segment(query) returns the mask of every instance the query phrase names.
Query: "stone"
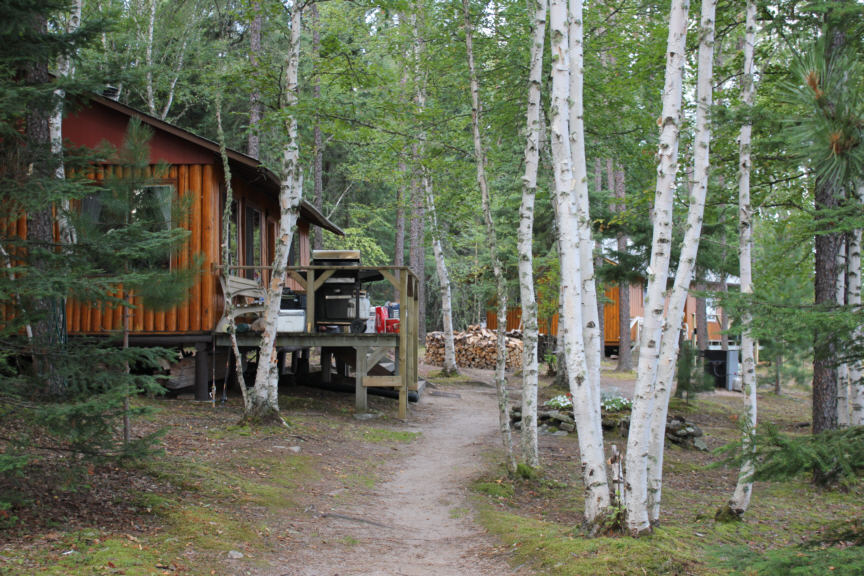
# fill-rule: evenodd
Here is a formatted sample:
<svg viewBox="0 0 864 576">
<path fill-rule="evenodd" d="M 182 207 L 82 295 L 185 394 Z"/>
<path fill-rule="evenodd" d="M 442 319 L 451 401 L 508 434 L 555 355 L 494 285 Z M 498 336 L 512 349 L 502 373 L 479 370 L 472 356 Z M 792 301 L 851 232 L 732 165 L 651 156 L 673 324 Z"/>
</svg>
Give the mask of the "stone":
<svg viewBox="0 0 864 576">
<path fill-rule="evenodd" d="M 229 559 L 240 559 L 244 558 L 244 554 L 236 550 L 230 550 L 227 555 Z"/>
</svg>

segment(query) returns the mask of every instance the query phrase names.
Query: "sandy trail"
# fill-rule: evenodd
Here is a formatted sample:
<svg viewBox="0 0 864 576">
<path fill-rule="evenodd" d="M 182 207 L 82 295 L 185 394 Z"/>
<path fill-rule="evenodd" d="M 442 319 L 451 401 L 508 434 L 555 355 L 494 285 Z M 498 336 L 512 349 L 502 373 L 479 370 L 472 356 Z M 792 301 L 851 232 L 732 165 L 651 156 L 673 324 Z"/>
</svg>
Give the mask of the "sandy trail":
<svg viewBox="0 0 864 576">
<path fill-rule="evenodd" d="M 309 509 L 310 518 L 298 531 L 297 539 L 284 565 L 268 573 L 280 576 L 343 576 L 376 575 L 409 576 L 429 575 L 444 576 L 485 576 L 529 573 L 512 569 L 491 538 L 473 521 L 467 500 L 469 483 L 484 467 L 483 454 L 500 443 L 497 428 L 497 407 L 494 388 L 488 385 L 472 384 L 442 390 L 427 390 L 418 404 L 413 406 L 405 429 L 421 432 L 419 438 L 400 449 L 400 456 L 383 465 L 383 481 L 366 494 L 351 495 L 343 505 L 333 504 L 325 509 Z"/>
</svg>

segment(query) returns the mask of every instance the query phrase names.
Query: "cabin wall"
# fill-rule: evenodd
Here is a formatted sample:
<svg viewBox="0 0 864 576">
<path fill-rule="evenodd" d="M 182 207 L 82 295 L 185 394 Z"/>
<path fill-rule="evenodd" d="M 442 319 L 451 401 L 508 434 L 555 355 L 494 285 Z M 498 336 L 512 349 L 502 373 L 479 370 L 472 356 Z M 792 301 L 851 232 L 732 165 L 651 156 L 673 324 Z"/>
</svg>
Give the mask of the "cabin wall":
<svg viewBox="0 0 864 576">
<path fill-rule="evenodd" d="M 606 346 L 617 346 L 619 341 L 619 289 L 616 284 L 605 289 L 605 298 L 610 301 L 605 304 L 604 311 L 604 342 Z M 644 313 L 643 294 L 642 284 L 630 284 L 630 318 L 642 317 Z M 558 321 L 558 313 L 547 319 L 539 319 L 538 324 L 540 334 L 546 334 L 557 337 Z M 507 331 L 522 330 L 521 320 L 522 308 L 509 308 L 507 314 Z M 493 310 L 488 310 L 486 315 L 487 327 L 492 330 L 497 329 L 497 313 Z M 638 334 L 638 327 L 634 325 L 631 329 L 631 340 L 635 342 Z"/>
<path fill-rule="evenodd" d="M 224 176 L 221 168 L 212 164 L 200 165 L 170 166 L 166 178 L 159 179 L 159 183 L 172 183 L 175 187 L 177 199 L 185 199 L 187 210 L 182 226 L 191 232 L 183 248 L 172 257 L 172 265 L 182 269 L 200 257 L 201 266 L 198 278 L 189 291 L 189 299 L 184 303 L 167 310 L 155 310 L 144 308 L 140 300 L 134 297 L 130 320 L 131 333 L 138 335 L 155 335 L 209 333 L 214 329 L 222 313 L 224 302 L 218 277 L 218 268 L 222 262 L 221 246 L 222 238 L 221 218 L 223 213 L 225 196 Z M 232 190 L 238 206 L 238 229 L 240 266 L 257 266 L 260 273 L 272 263 L 279 216 L 278 203 L 245 181 L 234 177 L 232 181 Z M 90 304 L 69 299 L 67 303 L 67 331 L 71 334 L 95 334 L 122 329 L 122 308 Z M 260 262 L 246 262 L 246 211 L 250 207 L 262 212 L 262 257 Z M 298 224 L 299 265 L 309 265 L 309 223 L 301 220 Z M 105 178 L 104 169 L 94 175 L 95 180 Z M 293 289 L 301 288 L 292 280 L 287 285 Z M 116 176 L 121 176 L 120 168 L 114 168 Z M 265 283 L 269 280 L 264 272 Z"/>
<path fill-rule="evenodd" d="M 133 296 L 130 320 L 131 334 L 157 334 L 198 333 L 211 331 L 218 319 L 215 305 L 216 279 L 212 272 L 213 264 L 217 261 L 219 244 L 217 203 L 219 186 L 214 164 L 170 166 L 166 178 L 157 180 L 175 185 L 175 199 L 182 199 L 186 212 L 180 225 L 191 232 L 184 246 L 172 256 L 171 266 L 180 269 L 185 268 L 199 258 L 201 267 L 197 279 L 189 291 L 189 299 L 182 304 L 166 310 L 156 310 L 144 308 L 139 298 Z M 70 298 L 67 302 L 67 331 L 71 334 L 94 334 L 122 329 L 122 308 L 105 304 L 95 305 Z M 122 176 L 122 168 L 108 167 L 95 173 L 95 179 L 103 179 L 106 171 L 114 170 L 114 176 Z"/>
</svg>

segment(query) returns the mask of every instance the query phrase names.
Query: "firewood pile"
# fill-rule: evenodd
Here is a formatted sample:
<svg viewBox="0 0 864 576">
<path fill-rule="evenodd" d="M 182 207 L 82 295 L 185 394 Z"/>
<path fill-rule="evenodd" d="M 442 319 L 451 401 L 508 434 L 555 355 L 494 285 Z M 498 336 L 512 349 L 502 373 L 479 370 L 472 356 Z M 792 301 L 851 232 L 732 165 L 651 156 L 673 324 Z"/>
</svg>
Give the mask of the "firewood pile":
<svg viewBox="0 0 864 576">
<path fill-rule="evenodd" d="M 454 332 L 454 342 L 457 366 L 464 367 L 486 369 L 495 369 L 496 363 L 496 350 L 497 336 L 495 331 L 487 329 L 480 324 L 469 326 L 464 332 Z M 430 365 L 443 366 L 445 350 L 445 336 L 443 332 L 432 332 L 427 334 L 425 346 L 425 362 Z M 507 359 L 507 369 L 511 370 L 521 368 L 523 344 L 519 338 L 506 337 Z"/>
</svg>

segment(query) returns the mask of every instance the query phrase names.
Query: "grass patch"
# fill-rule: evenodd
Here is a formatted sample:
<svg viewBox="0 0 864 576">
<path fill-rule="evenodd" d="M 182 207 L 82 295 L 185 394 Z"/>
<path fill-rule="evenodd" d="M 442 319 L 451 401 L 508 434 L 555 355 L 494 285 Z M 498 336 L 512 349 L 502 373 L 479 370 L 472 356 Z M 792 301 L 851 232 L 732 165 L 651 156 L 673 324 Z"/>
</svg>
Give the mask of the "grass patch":
<svg viewBox="0 0 864 576">
<path fill-rule="evenodd" d="M 626 537 L 616 537 L 586 538 L 572 528 L 549 522 L 527 518 L 503 511 L 483 502 L 479 507 L 478 517 L 484 526 L 499 537 L 513 552 L 512 562 L 516 564 L 529 564 L 541 573 L 559 576 L 581 576 L 591 574 L 611 574 L 629 576 L 690 574 L 699 562 L 697 553 L 685 542 L 682 531 L 670 529 L 659 529 L 653 535 L 637 539 Z"/>
<path fill-rule="evenodd" d="M 510 484 L 500 480 L 495 482 L 485 481 L 476 482 L 473 486 L 474 491 L 498 499 L 509 499 L 513 497 L 515 493 L 514 487 Z"/>
<path fill-rule="evenodd" d="M 360 435 L 363 441 L 382 444 L 393 443 L 408 443 L 416 439 L 421 434 L 418 432 L 414 432 L 388 429 L 378 428 L 363 429 Z"/>
</svg>

